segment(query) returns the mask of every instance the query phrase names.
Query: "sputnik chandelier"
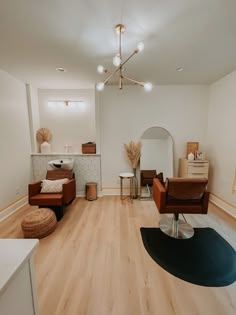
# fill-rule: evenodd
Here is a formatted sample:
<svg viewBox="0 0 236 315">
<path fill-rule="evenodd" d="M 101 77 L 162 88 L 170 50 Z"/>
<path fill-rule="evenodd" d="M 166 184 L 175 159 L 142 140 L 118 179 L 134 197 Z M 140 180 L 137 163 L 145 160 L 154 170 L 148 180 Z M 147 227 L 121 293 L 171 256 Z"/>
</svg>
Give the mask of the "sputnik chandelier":
<svg viewBox="0 0 236 315">
<path fill-rule="evenodd" d="M 145 82 L 147 83 L 137 81 L 133 79 L 129 78 L 124 75 L 124 69 L 125 71 L 124 65 L 136 54 L 144 49 L 144 45 L 141 41 L 137 46 L 137 47 L 133 52 L 127 59 L 123 61 L 122 56 L 121 38 L 123 33 L 125 32 L 125 26 L 121 24 L 117 24 L 115 28 L 117 34 L 119 38 L 119 48 L 118 52 L 114 58 L 113 59 L 113 65 L 117 68 L 112 72 L 110 72 L 100 64 L 97 68 L 98 73 L 102 74 L 104 73 L 108 74 L 108 77 L 102 82 L 96 84 L 96 89 L 99 91 L 103 91 L 105 86 L 114 75 L 117 75 L 119 79 L 119 89 L 122 89 L 123 85 L 123 80 L 126 80 L 143 87 L 147 91 L 151 91 L 152 89 L 152 84 L 149 82 Z"/>
</svg>

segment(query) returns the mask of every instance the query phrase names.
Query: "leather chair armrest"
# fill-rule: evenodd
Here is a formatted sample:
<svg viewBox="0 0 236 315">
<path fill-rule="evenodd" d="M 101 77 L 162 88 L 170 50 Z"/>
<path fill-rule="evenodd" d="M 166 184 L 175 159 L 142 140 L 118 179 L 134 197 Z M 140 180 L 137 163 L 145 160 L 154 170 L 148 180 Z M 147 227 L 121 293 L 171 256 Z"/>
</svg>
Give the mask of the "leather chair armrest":
<svg viewBox="0 0 236 315">
<path fill-rule="evenodd" d="M 66 204 L 70 202 L 75 198 L 76 194 L 76 183 L 75 179 L 72 179 L 67 182 L 68 183 L 63 184 L 63 195 L 64 203 Z"/>
<path fill-rule="evenodd" d="M 40 193 L 41 187 L 41 181 L 39 181 L 28 185 L 28 196 L 31 197 L 39 193 Z"/>
<path fill-rule="evenodd" d="M 158 178 L 154 178 L 153 181 L 153 198 L 160 213 L 161 213 L 162 209 L 165 209 L 166 205 L 166 193 L 165 189 L 161 183 Z"/>
<path fill-rule="evenodd" d="M 156 175 L 155 177 L 159 179 L 160 183 L 164 186 L 164 181 L 163 172 L 161 172 L 157 174 Z"/>
</svg>

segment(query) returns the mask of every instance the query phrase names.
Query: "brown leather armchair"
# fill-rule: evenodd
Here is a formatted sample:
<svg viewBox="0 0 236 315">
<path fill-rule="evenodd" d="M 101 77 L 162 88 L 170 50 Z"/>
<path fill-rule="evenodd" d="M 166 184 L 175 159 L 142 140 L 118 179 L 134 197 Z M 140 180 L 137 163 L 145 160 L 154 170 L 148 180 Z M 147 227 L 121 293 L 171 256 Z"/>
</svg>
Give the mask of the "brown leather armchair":
<svg viewBox="0 0 236 315">
<path fill-rule="evenodd" d="M 206 214 L 208 210 L 209 192 L 206 191 L 208 182 L 207 178 L 172 178 L 166 179 L 165 185 L 163 185 L 156 177 L 153 181 L 153 198 L 160 213 L 173 213 L 173 218 L 164 218 L 159 221 L 160 228 L 163 232 L 175 238 L 189 238 L 193 236 L 194 232 L 193 228 L 185 221 L 179 219 L 179 214 L 187 213 L 190 214 Z"/>
<path fill-rule="evenodd" d="M 40 207 L 51 208 L 55 212 L 58 222 L 63 216 L 63 211 L 65 206 L 69 205 L 73 201 L 76 196 L 76 183 L 74 177 L 73 171 L 61 170 L 49 170 L 47 172 L 46 179 L 53 180 L 67 178 L 70 180 L 62 185 L 62 192 L 56 193 L 41 193 L 41 181 L 36 182 L 28 185 L 28 201 L 30 205 L 37 205 Z"/>
</svg>

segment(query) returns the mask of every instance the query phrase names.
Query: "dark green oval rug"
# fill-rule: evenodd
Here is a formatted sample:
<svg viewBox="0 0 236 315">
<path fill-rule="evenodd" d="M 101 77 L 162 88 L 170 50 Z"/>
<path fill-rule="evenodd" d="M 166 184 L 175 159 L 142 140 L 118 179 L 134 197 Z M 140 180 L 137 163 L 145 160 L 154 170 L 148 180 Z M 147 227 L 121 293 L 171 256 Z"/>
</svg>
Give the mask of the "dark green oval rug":
<svg viewBox="0 0 236 315">
<path fill-rule="evenodd" d="M 183 240 L 181 239 L 175 239 L 165 234 L 158 228 L 140 228 L 144 245 L 147 251 L 154 261 L 167 271 L 177 277 L 194 284 L 211 287 L 217 287 L 229 285 L 236 281 L 236 253 L 232 246 L 213 229 L 211 228 L 195 228 L 195 233 L 192 238 Z"/>
</svg>

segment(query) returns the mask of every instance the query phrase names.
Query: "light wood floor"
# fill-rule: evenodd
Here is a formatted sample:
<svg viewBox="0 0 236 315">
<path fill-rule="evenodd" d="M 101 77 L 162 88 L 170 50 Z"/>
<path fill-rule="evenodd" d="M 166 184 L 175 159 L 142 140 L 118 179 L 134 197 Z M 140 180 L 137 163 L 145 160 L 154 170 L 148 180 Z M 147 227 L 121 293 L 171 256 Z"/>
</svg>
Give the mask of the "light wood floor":
<svg viewBox="0 0 236 315">
<path fill-rule="evenodd" d="M 41 240 L 35 256 L 36 282 L 40 315 L 150 315 L 173 315 L 236 315 L 236 283 L 226 287 L 216 288 L 202 287 L 188 283 L 177 278 L 168 273 L 156 264 L 147 253 L 142 243 L 140 232 L 140 227 L 157 227 L 160 216 L 153 201 L 144 201 L 134 200 L 132 204 L 126 200 L 122 206 L 118 196 L 102 197 L 95 201 L 87 201 L 82 198 L 76 199 L 71 206 L 67 208 L 65 214 L 53 234 Z M 211 226 L 218 232 L 236 249 L 236 222 L 226 215 L 222 214 L 216 207 L 211 204 L 208 215 L 186 215 L 188 221 L 196 227 Z M 26 206 L 0 223 L 0 238 L 23 238 L 20 225 L 22 218 L 32 207 Z"/>
</svg>

